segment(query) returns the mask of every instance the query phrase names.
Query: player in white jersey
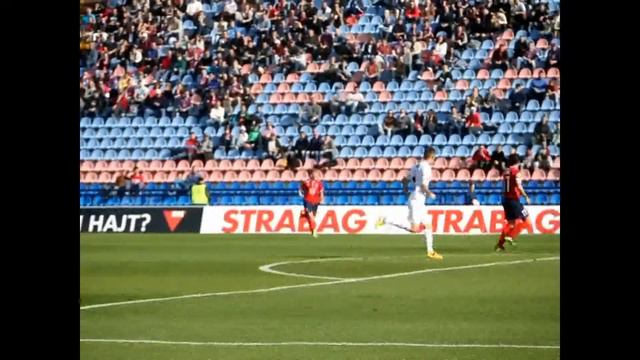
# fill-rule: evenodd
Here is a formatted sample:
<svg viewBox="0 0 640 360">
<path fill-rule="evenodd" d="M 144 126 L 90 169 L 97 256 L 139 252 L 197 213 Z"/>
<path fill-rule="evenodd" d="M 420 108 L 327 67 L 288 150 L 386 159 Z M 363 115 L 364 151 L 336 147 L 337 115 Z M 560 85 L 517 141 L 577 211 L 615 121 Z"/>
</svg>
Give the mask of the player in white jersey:
<svg viewBox="0 0 640 360">
<path fill-rule="evenodd" d="M 411 190 L 408 202 L 410 227 L 388 221 L 384 218 L 380 218 L 376 224 L 376 228 L 386 224 L 394 226 L 413 233 L 424 233 L 425 243 L 427 250 L 427 258 L 440 260 L 444 258 L 433 249 L 433 237 L 432 224 L 427 220 L 426 201 L 426 197 L 435 198 L 435 194 L 429 190 L 429 183 L 431 179 L 431 164 L 435 158 L 436 152 L 434 148 L 428 148 L 425 152 L 422 160 L 411 168 L 409 175 L 403 179 L 403 188 L 405 193 L 409 193 L 409 183 L 411 183 Z"/>
</svg>

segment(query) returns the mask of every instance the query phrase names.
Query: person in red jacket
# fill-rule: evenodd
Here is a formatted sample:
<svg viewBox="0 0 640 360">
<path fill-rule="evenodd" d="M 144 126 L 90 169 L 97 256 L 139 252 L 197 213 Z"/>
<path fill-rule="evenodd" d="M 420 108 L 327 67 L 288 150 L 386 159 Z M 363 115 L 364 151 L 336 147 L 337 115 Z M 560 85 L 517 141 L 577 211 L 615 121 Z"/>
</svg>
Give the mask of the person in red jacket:
<svg viewBox="0 0 640 360">
<path fill-rule="evenodd" d="M 480 113 L 478 113 L 475 107 L 470 107 L 470 113 L 466 119 L 465 126 L 469 133 L 477 136 L 482 133 L 483 129 L 482 124 Z"/>
<path fill-rule="evenodd" d="M 484 145 L 480 145 L 480 146 L 473 155 L 472 159 L 474 162 L 476 168 L 480 168 L 486 171 L 491 168 L 491 156 L 488 150 Z"/>
<path fill-rule="evenodd" d="M 411 6 L 405 11 L 405 16 L 407 17 L 407 21 L 411 23 L 419 21 L 420 16 L 421 14 L 420 9 L 416 6 L 415 2 L 412 2 Z"/>
</svg>

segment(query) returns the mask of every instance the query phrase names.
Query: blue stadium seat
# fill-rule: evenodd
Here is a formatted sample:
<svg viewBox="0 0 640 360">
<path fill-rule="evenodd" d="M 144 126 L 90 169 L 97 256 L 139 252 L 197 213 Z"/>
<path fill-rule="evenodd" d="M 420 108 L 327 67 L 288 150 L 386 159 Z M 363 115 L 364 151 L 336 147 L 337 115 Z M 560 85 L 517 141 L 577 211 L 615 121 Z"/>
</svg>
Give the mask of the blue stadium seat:
<svg viewBox="0 0 640 360">
<path fill-rule="evenodd" d="M 387 157 L 388 158 L 397 156 L 397 152 L 395 148 L 396 147 L 388 146 L 390 147 L 386 147 L 383 152 L 383 157 Z"/>
<path fill-rule="evenodd" d="M 408 157 L 412 156 L 412 150 L 407 146 L 401 146 L 398 151 L 397 155 L 400 157 Z"/>
<path fill-rule="evenodd" d="M 393 135 L 389 144 L 391 146 L 400 146 L 404 144 L 404 141 L 401 135 Z"/>
<path fill-rule="evenodd" d="M 354 157 L 359 158 L 364 158 L 368 156 L 368 150 L 364 147 L 357 147 L 354 153 Z"/>
<path fill-rule="evenodd" d="M 433 142 L 433 145 L 438 146 L 443 146 L 447 144 L 447 140 L 446 136 L 442 134 L 437 134 Z"/>
</svg>

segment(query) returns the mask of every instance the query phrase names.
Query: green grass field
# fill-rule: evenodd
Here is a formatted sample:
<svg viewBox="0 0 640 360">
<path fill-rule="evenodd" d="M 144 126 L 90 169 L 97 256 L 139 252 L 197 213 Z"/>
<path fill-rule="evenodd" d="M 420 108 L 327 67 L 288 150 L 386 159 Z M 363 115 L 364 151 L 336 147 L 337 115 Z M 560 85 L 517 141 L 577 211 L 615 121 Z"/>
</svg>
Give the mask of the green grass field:
<svg viewBox="0 0 640 360">
<path fill-rule="evenodd" d="M 555 235 L 522 235 L 517 246 L 502 254 L 493 253 L 496 236 L 435 236 L 436 249 L 446 257 L 440 262 L 425 259 L 423 239 L 417 236 L 321 236 L 317 239 L 298 235 L 81 234 L 80 315 L 81 359 L 370 359 L 559 359 L 559 237 Z M 258 269 L 264 264 L 287 262 L 270 269 L 299 276 L 269 273 Z M 192 294 L 206 294 L 200 297 L 166 298 Z M 144 299 L 159 299 L 155 301 L 125 303 Z M 139 340 L 165 341 L 159 344 Z M 100 341 L 118 339 L 132 342 Z M 102 307 L 90 307 L 98 304 L 112 304 Z"/>
</svg>

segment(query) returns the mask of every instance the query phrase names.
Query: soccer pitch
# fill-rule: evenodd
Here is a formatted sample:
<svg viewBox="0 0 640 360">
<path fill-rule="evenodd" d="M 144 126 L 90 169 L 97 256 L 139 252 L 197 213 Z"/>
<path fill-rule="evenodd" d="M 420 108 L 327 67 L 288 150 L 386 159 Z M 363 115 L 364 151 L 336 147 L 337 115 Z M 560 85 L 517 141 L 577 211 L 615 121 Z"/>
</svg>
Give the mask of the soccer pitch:
<svg viewBox="0 0 640 360">
<path fill-rule="evenodd" d="M 415 235 L 396 236 L 358 235 L 322 235 L 317 239 L 304 235 L 81 234 L 80 315 L 80 359 L 428 359 L 559 359 L 560 318 L 559 235 L 522 235 L 516 248 L 507 246 L 508 253 L 495 254 L 493 249 L 497 236 L 435 236 L 435 247 L 444 257 L 443 261 L 426 260 L 422 237 Z"/>
</svg>

